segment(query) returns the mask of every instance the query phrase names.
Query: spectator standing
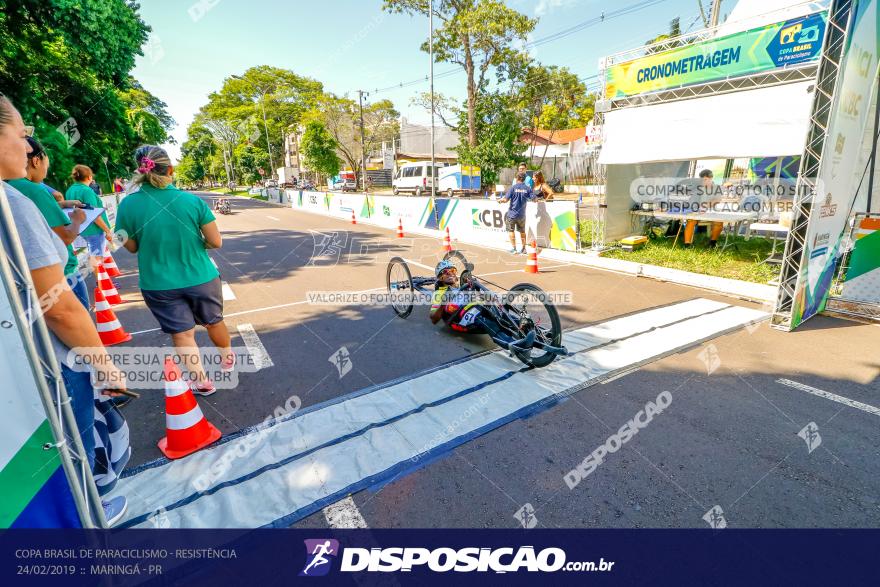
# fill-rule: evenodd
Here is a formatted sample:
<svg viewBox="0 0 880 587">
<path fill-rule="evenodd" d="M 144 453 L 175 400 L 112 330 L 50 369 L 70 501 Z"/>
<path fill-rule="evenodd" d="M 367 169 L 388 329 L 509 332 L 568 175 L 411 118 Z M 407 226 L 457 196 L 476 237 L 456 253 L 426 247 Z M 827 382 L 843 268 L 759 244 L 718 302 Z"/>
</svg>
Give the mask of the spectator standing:
<svg viewBox="0 0 880 587">
<path fill-rule="evenodd" d="M 95 208 L 102 208 L 103 204 L 97 195 L 89 186 L 93 181 L 93 172 L 87 165 L 77 165 L 73 168 L 72 175 L 74 182 L 65 193 L 66 200 L 74 200 Z M 81 233 L 88 244 L 91 264 L 93 270 L 97 267 L 97 263 L 103 259 L 105 243 L 112 241 L 112 232 L 105 211 L 98 218 Z"/>
<path fill-rule="evenodd" d="M 534 182 L 535 184 L 533 189 L 536 199 L 547 201 L 552 201 L 554 198 L 554 191 L 546 182 L 543 172 L 539 170 L 534 175 Z"/>
<path fill-rule="evenodd" d="M 524 254 L 526 250 L 525 219 L 526 206 L 527 202 L 535 199 L 534 191 L 525 183 L 526 173 L 521 171 L 516 176 L 517 182 L 509 188 L 506 194 L 500 199 L 499 203 L 511 202 L 505 217 L 505 222 L 511 245 L 510 253 L 514 254 L 519 253 Z M 515 234 L 518 230 L 522 246 L 521 250 L 517 251 Z"/>
<path fill-rule="evenodd" d="M 85 213 L 80 209 L 75 209 L 69 218 L 62 209 L 62 205 L 80 203 L 63 201 L 59 204 L 41 185 L 48 172 L 50 162 L 49 157 L 42 145 L 35 139 L 28 137 L 27 139 L 30 150 L 25 177 L 11 180 L 7 182 L 35 204 L 50 227 L 66 245 L 67 255 L 64 274 L 70 288 L 87 310 L 90 305 L 84 278 L 78 272 L 78 262 L 72 244 L 79 234 L 80 228 L 85 219 Z"/>
<path fill-rule="evenodd" d="M 99 183 L 93 177 L 91 182 L 90 182 L 88 187 L 99 197 L 103 195 L 102 190 Z"/>
<path fill-rule="evenodd" d="M 81 358 L 98 376 L 99 381 L 108 383 L 102 394 L 119 396 L 108 389 L 126 389 L 125 375 L 111 362 L 88 312 L 66 286 L 63 269 L 67 259 L 67 250 L 63 243 L 49 227 L 36 205 L 7 183 L 3 185 L 32 280 L 40 311 L 48 329 L 56 359 L 60 363 L 62 376 L 89 465 L 94 466 L 95 458 L 94 423 L 94 407 L 95 391 L 88 371 L 74 370 L 75 358 L 70 349 L 79 349 Z M 28 134 L 19 113 L 8 99 L 0 93 L 0 177 L 22 177 L 25 173 L 30 147 L 26 139 Z M 120 496 L 103 503 L 105 518 L 111 526 L 122 518 L 127 508 L 127 498 Z M 30 300 L 24 299 L 25 308 L 30 306 Z M 0 238 L 6 238 L 7 234 L 0 234 Z"/>
<path fill-rule="evenodd" d="M 532 177 L 528 174 L 527 167 L 526 163 L 519 163 L 518 170 L 517 174 L 524 174 L 525 178 L 524 182 L 530 189 L 534 189 L 535 182 Z"/>
<path fill-rule="evenodd" d="M 216 388 L 204 370 L 195 338 L 195 325 L 204 326 L 221 356 L 221 371 L 233 370 L 235 358 L 230 347 L 231 340 L 223 318 L 222 286 L 218 271 L 207 253 L 207 249 L 222 247 L 222 239 L 213 214 L 202 199 L 190 193 L 179 190 L 172 185 L 173 166 L 165 150 L 157 146 L 142 146 L 135 152 L 138 169 L 132 180 L 136 190 L 121 201 L 117 214 L 116 230 L 125 233 L 125 248 L 138 256 L 139 284 L 146 304 L 159 323 L 162 331 L 170 335 L 178 355 L 193 379 L 189 385 L 195 394 L 206 396 L 214 393 Z"/>
</svg>

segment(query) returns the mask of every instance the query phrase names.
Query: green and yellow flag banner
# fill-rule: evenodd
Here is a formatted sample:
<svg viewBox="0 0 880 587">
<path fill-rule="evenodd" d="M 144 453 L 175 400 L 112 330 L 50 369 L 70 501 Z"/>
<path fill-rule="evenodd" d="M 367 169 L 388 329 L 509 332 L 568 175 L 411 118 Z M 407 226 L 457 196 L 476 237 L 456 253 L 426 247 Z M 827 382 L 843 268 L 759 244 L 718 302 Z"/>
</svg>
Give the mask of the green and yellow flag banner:
<svg viewBox="0 0 880 587">
<path fill-rule="evenodd" d="M 827 19 L 827 12 L 823 11 L 798 18 L 720 37 L 694 44 L 671 49 L 608 67 L 605 72 L 605 95 L 607 99 L 629 97 L 645 93 L 759 73 L 819 60 Z"/>
</svg>

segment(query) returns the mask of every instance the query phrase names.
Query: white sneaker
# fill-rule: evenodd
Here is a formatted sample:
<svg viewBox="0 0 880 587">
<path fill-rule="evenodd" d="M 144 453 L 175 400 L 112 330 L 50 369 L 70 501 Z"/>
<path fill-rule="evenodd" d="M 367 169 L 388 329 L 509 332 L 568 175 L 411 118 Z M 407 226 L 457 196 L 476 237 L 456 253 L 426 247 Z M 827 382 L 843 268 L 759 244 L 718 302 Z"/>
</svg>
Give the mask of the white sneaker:
<svg viewBox="0 0 880 587">
<path fill-rule="evenodd" d="M 127 510 L 127 499 L 123 496 L 118 496 L 108 501 L 102 501 L 104 512 L 108 527 L 112 527 L 122 519 Z"/>
</svg>

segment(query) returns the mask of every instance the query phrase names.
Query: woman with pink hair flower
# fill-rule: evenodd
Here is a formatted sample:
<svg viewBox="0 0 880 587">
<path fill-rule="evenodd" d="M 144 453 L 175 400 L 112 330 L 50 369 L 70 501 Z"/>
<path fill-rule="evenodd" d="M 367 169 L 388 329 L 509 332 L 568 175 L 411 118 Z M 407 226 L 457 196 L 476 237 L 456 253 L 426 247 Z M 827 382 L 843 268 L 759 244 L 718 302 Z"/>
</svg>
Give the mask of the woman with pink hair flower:
<svg viewBox="0 0 880 587">
<path fill-rule="evenodd" d="M 118 209 L 115 228 L 127 250 L 138 255 L 139 284 L 145 302 L 165 333 L 170 334 L 178 356 L 189 372 L 190 386 L 195 394 L 206 396 L 215 393 L 216 388 L 203 367 L 195 337 L 195 325 L 204 326 L 220 354 L 220 369 L 227 372 L 234 368 L 235 357 L 231 349 L 231 339 L 223 318 L 222 286 L 218 271 L 206 251 L 222 247 L 222 239 L 213 214 L 206 203 L 195 195 L 177 189 L 172 183 L 173 167 L 166 151 L 159 146 L 141 146 L 134 155 L 138 168 L 131 181 L 136 191 L 122 200 Z"/>
</svg>

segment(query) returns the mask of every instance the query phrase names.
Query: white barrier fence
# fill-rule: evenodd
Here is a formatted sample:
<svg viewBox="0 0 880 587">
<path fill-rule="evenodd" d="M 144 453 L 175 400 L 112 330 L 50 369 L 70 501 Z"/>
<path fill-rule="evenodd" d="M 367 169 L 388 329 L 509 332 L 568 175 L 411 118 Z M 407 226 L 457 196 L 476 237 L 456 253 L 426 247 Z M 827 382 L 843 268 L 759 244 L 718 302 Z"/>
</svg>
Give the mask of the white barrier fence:
<svg viewBox="0 0 880 587">
<path fill-rule="evenodd" d="M 502 246 L 507 243 L 504 219 L 508 206 L 491 199 L 467 199 L 372 195 L 364 194 L 270 189 L 264 191 L 270 201 L 315 213 L 337 218 L 350 220 L 353 214 L 357 221 L 393 229 L 401 222 L 405 232 L 440 235 L 448 228 L 453 239 L 466 243 Z M 557 202 L 529 202 L 526 211 L 526 235 L 529 242 L 535 240 L 540 247 L 576 252 L 578 246 L 576 202 L 561 201 Z"/>
</svg>

